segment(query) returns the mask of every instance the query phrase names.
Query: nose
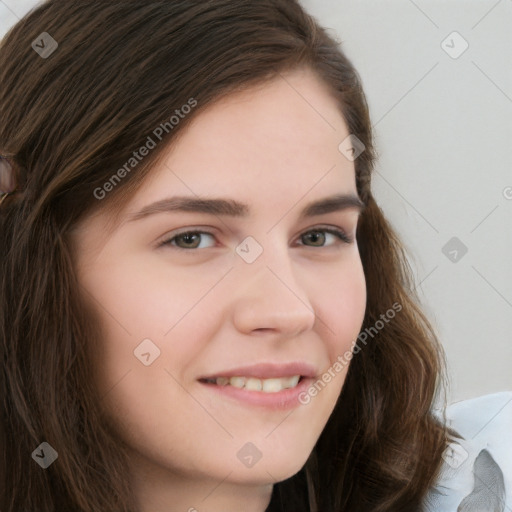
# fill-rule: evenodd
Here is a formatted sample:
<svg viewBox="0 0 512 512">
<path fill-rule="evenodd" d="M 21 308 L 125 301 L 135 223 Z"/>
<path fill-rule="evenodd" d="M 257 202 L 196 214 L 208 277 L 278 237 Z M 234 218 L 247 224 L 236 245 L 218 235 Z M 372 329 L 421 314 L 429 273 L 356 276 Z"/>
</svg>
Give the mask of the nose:
<svg viewBox="0 0 512 512">
<path fill-rule="evenodd" d="M 279 256 L 269 258 L 270 250 L 264 250 L 261 256 L 255 261 L 249 264 L 241 260 L 237 262 L 236 273 L 235 277 L 237 285 L 233 298 L 233 321 L 236 328 L 241 332 L 249 334 L 255 331 L 274 331 L 281 336 L 294 337 L 312 328 L 314 324 L 316 317 L 306 289 L 300 285 L 288 253 L 285 248 Z"/>
</svg>

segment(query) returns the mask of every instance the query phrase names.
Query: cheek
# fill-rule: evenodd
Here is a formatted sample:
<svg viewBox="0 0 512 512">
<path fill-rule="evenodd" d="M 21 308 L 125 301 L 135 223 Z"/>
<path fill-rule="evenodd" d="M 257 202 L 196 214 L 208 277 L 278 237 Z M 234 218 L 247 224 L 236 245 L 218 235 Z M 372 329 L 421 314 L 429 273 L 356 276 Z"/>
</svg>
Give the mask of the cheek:
<svg viewBox="0 0 512 512">
<path fill-rule="evenodd" d="M 351 348 L 352 342 L 356 340 L 362 326 L 366 307 L 366 285 L 364 273 L 360 260 L 356 258 L 353 264 L 327 277 L 319 295 L 318 312 L 323 321 L 322 325 L 324 330 L 331 362 Z"/>
<path fill-rule="evenodd" d="M 164 336 L 183 318 L 190 313 L 194 305 L 214 283 L 215 276 L 209 279 L 177 272 L 170 273 L 164 268 L 145 268 L 145 263 L 134 261 L 132 265 L 128 260 L 113 268 L 107 267 L 85 277 L 85 286 L 103 311 L 103 315 L 108 323 L 116 323 L 127 333 L 136 338 L 145 337 L 151 335 Z"/>
<path fill-rule="evenodd" d="M 112 263 L 112 258 L 99 261 L 94 269 L 81 273 L 80 280 L 92 303 L 99 312 L 107 339 L 124 338 L 128 344 L 148 338 L 168 341 L 177 326 L 194 317 L 197 322 L 197 310 L 202 298 L 208 294 L 220 280 L 224 272 L 223 268 L 210 270 L 204 273 L 191 268 L 179 269 L 163 264 L 157 265 L 148 258 L 125 258 Z"/>
<path fill-rule="evenodd" d="M 80 273 L 81 284 L 101 326 L 102 340 L 95 354 L 98 384 L 101 396 L 117 397 L 114 401 L 125 404 L 125 410 L 116 412 L 123 416 L 130 407 L 135 415 L 137 410 L 129 396 L 139 396 L 144 389 L 147 397 L 159 386 L 164 389 L 175 384 L 166 369 L 181 383 L 209 339 L 210 332 L 221 316 L 218 306 L 228 299 L 216 285 L 225 273 L 224 268 L 217 268 L 201 274 L 192 269 L 169 270 L 169 266 L 150 264 L 140 260 L 124 258 L 115 264 L 105 260 L 99 261 L 96 267 Z M 142 361 L 148 352 L 151 363 L 146 367 Z M 148 404 L 141 403 L 141 410 Z M 129 391 L 133 383 L 134 389 Z"/>
<path fill-rule="evenodd" d="M 316 300 L 315 309 L 319 317 L 319 322 L 323 344 L 327 352 L 329 363 L 323 370 L 321 376 L 300 398 L 301 403 L 308 407 L 314 404 L 319 429 L 323 429 L 336 404 L 342 389 L 351 360 L 353 356 L 352 350 L 363 323 L 366 306 L 366 283 L 363 269 L 359 258 L 354 258 L 353 263 L 337 269 L 329 275 L 324 273 L 325 283 L 320 289 L 316 289 Z"/>
</svg>

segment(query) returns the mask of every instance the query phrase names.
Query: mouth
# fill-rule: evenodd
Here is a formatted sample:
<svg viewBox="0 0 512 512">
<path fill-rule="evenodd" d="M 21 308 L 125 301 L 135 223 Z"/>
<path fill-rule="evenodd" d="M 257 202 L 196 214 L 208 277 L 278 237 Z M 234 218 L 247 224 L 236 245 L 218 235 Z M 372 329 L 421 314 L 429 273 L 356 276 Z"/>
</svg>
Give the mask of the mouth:
<svg viewBox="0 0 512 512">
<path fill-rule="evenodd" d="M 197 379 L 204 387 L 222 400 L 227 400 L 245 406 L 256 406 L 279 410 L 297 407 L 301 404 L 299 398 L 313 382 L 318 372 L 308 361 L 283 364 L 274 364 L 262 363 L 249 366 L 234 368 Z"/>
<path fill-rule="evenodd" d="M 201 382 L 218 386 L 231 386 L 239 389 L 243 389 L 251 391 L 259 391 L 265 393 L 277 393 L 283 390 L 295 388 L 305 377 L 300 375 L 292 375 L 294 376 L 284 377 L 268 378 L 264 379 L 252 377 L 240 376 L 225 377 L 225 376 L 200 379 L 198 380 Z"/>
</svg>

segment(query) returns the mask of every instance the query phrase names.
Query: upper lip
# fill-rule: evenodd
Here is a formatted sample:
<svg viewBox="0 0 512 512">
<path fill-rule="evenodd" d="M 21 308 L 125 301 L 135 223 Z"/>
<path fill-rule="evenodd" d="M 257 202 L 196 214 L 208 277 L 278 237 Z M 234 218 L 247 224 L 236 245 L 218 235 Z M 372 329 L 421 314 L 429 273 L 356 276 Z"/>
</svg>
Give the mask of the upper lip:
<svg viewBox="0 0 512 512">
<path fill-rule="evenodd" d="M 305 377 L 314 377 L 317 373 L 313 365 L 308 362 L 299 362 L 279 363 L 262 363 L 246 366 L 234 368 L 213 373 L 200 378 L 205 379 L 220 377 L 227 377 L 240 376 L 257 378 L 261 379 L 296 376 L 297 375 Z"/>
</svg>

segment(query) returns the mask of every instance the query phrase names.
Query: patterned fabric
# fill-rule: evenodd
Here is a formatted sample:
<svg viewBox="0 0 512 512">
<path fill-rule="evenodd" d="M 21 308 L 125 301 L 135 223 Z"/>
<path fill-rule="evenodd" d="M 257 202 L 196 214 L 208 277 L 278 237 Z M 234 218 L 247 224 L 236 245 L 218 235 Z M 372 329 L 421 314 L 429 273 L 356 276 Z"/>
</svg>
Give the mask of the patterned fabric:
<svg viewBox="0 0 512 512">
<path fill-rule="evenodd" d="M 425 498 L 423 512 L 512 512 L 512 392 L 501 392 L 455 403 L 448 407 L 446 415 L 449 426 L 459 433 L 463 439 L 458 439 L 451 443 L 443 456 L 444 462 L 440 476 L 434 487 L 429 492 Z"/>
</svg>

